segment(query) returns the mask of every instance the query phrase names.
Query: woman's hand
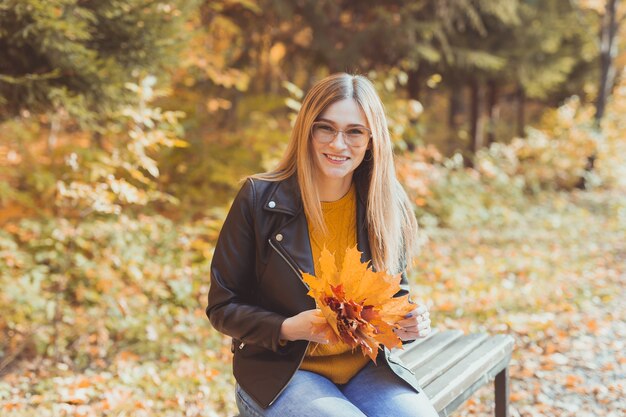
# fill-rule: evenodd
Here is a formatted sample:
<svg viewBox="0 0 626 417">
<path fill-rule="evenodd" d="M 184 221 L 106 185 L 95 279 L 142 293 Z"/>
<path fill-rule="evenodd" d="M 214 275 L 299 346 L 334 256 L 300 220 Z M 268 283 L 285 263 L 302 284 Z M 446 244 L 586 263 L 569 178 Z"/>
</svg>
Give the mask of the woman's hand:
<svg viewBox="0 0 626 417">
<path fill-rule="evenodd" d="M 431 331 L 428 308 L 423 304 L 421 304 L 403 319 L 396 323 L 401 327 L 395 330 L 396 335 L 402 340 L 412 340 L 425 337 L 429 335 Z"/>
<path fill-rule="evenodd" d="M 290 341 L 301 340 L 306 340 L 322 344 L 327 344 L 336 341 L 336 337 L 332 329 L 322 314 L 321 309 L 313 309 L 302 312 L 283 321 L 280 334 L 281 339 Z"/>
</svg>

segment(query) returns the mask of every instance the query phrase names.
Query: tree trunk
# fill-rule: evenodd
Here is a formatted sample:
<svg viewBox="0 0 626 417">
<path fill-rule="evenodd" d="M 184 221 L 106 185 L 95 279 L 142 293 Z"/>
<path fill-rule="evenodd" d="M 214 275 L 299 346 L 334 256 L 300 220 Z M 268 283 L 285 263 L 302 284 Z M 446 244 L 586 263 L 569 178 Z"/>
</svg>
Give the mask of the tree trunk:
<svg viewBox="0 0 626 417">
<path fill-rule="evenodd" d="M 420 101 L 421 88 L 420 84 L 421 80 L 421 75 L 419 69 L 417 70 L 413 70 L 409 71 L 408 76 L 407 89 L 410 99 L 412 99 Z"/>
<path fill-rule="evenodd" d="M 91 145 L 99 149 L 104 149 L 103 141 L 103 137 L 101 133 L 97 131 L 94 131 L 91 136 Z"/>
<path fill-rule="evenodd" d="M 495 132 L 495 128 L 497 123 L 499 119 L 500 112 L 499 103 L 499 94 L 497 82 L 494 80 L 490 80 L 488 83 L 487 113 L 488 120 L 487 125 L 487 146 L 496 141 Z"/>
<path fill-rule="evenodd" d="M 613 63 L 617 51 L 615 39 L 618 27 L 616 20 L 616 11 L 619 0 L 607 0 L 606 5 L 606 11 L 603 17 L 600 36 L 601 51 L 600 56 L 600 65 L 601 69 L 600 82 L 596 104 L 595 121 L 598 129 L 605 111 L 606 103 L 614 82 L 615 76 L 615 69 Z"/>
<path fill-rule="evenodd" d="M 601 122 L 605 112 L 606 103 L 614 84 L 616 72 L 613 62 L 617 54 L 617 49 L 615 40 L 618 29 L 618 24 L 616 18 L 616 11 L 618 6 L 619 0 L 607 0 L 600 33 L 600 82 L 596 104 L 596 112 L 594 116 L 596 129 L 600 130 Z M 584 170 L 587 173 L 594 171 L 595 162 L 597 155 L 595 150 L 587 158 L 587 162 Z M 581 176 L 575 187 L 582 189 L 586 188 L 586 176 Z"/>
<path fill-rule="evenodd" d="M 56 148 L 58 140 L 58 134 L 60 130 L 61 126 L 60 117 L 57 111 L 49 115 L 50 121 L 50 127 L 49 134 L 47 140 L 47 151 L 48 157 L 52 158 L 55 147 Z"/>
<path fill-rule="evenodd" d="M 525 95 L 523 87 L 520 85 L 516 93 L 516 102 L 517 136 L 520 137 L 525 137 Z"/>
<path fill-rule="evenodd" d="M 477 80 L 473 80 L 471 85 L 470 112 L 471 149 L 471 152 L 474 154 L 484 146 L 484 119 L 482 115 L 483 111 L 484 93 L 484 85 Z"/>
<path fill-rule="evenodd" d="M 449 100 L 449 108 L 448 125 L 450 130 L 455 131 L 460 125 L 460 118 L 462 114 L 463 109 L 463 105 L 462 88 L 453 84 L 451 92 L 450 93 Z"/>
</svg>

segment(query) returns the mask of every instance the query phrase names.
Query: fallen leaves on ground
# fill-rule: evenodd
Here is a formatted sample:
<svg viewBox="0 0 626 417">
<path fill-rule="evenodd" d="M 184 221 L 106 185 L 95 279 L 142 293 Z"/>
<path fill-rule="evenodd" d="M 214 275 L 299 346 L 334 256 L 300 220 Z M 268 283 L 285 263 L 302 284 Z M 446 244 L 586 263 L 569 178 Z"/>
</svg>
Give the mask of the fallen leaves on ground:
<svg viewBox="0 0 626 417">
<path fill-rule="evenodd" d="M 417 275 L 413 277 L 414 290 L 430 301 L 433 326 L 443 329 L 457 328 L 469 332 L 509 333 L 516 339 L 510 370 L 511 417 L 616 417 L 626 415 L 626 308 L 623 302 L 623 290 L 626 280 L 626 197 L 617 191 L 590 191 L 568 194 L 553 194 L 537 201 L 522 217 L 504 227 L 431 231 L 430 240 L 424 251 Z M 482 387 L 458 412 L 459 417 L 485 417 L 494 415 L 493 384 Z"/>
<path fill-rule="evenodd" d="M 429 231 L 430 241 L 424 249 L 416 274 L 411 277 L 413 295 L 429 303 L 434 328 L 511 334 L 516 340 L 510 371 L 511 417 L 620 417 L 626 414 L 626 308 L 623 302 L 623 289 L 626 284 L 626 197 L 620 192 L 599 190 L 569 194 L 546 194 L 545 199 L 529 203 L 528 209 L 509 222 L 477 229 L 435 229 Z M 0 377 L 0 413 L 1 417 L 128 416 L 176 416 L 201 417 L 228 416 L 236 414 L 229 339 L 210 329 L 201 309 L 207 288 L 198 288 L 202 301 L 189 306 L 186 315 L 180 313 L 178 326 L 185 322 L 184 332 L 202 333 L 202 342 L 168 340 L 167 356 L 155 359 L 144 353 L 144 344 L 122 345 L 120 340 L 112 340 L 101 346 L 92 362 L 82 367 L 63 358 L 24 360 Z M 493 385 L 487 384 L 453 414 L 459 417 L 493 417 Z"/>
</svg>

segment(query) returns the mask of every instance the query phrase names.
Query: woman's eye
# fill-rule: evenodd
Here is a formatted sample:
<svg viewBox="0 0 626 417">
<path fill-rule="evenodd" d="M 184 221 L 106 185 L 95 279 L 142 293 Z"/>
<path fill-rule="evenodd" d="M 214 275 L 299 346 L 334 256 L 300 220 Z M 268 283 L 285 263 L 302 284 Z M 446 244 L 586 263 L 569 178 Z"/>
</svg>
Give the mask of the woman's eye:
<svg viewBox="0 0 626 417">
<path fill-rule="evenodd" d="M 328 125 L 319 125 L 319 129 L 325 132 L 331 133 L 335 131 L 335 130 L 332 126 Z"/>
<path fill-rule="evenodd" d="M 349 129 L 346 134 L 358 136 L 366 134 L 364 129 L 354 128 L 353 129 Z"/>
</svg>

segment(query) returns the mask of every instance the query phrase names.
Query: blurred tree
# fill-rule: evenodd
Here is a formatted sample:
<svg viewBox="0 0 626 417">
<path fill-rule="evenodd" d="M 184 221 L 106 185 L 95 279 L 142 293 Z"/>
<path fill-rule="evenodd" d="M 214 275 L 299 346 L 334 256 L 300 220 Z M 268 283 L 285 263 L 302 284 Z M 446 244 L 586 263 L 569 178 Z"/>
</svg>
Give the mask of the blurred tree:
<svg viewBox="0 0 626 417">
<path fill-rule="evenodd" d="M 274 108 L 284 109 L 284 98 L 270 97 L 263 82 L 269 80 L 269 85 L 280 83 L 276 69 L 263 77 L 264 69 L 260 62 L 268 59 L 262 38 L 274 33 L 273 25 L 256 0 L 206 0 L 188 22 L 188 29 L 191 34 L 188 44 L 181 54 L 182 58 L 172 77 L 174 92 L 163 104 L 169 108 L 183 110 L 187 115 L 185 122 L 186 139 L 190 146 L 185 149 L 173 149 L 164 153 L 158 160 L 169 191 L 180 199 L 183 205 L 190 208 L 185 214 L 192 216 L 210 207 L 225 203 L 237 186 L 239 179 L 245 175 L 262 169 L 265 158 L 272 154 L 271 148 L 285 138 L 272 139 L 272 130 L 267 126 L 273 122 L 271 115 Z"/>
<path fill-rule="evenodd" d="M 483 25 L 460 30 L 450 38 L 450 52 L 435 71 L 439 70 L 443 75 L 443 83 L 451 90 L 449 119 L 453 124 L 458 118 L 460 95 L 464 87 L 469 89 L 469 106 L 470 154 L 474 153 L 487 144 L 496 140 L 495 130 L 499 113 L 498 106 L 504 92 L 517 101 L 518 135 L 523 136 L 524 120 L 524 101 L 529 98 L 547 101 L 556 97 L 560 99 L 583 90 L 581 81 L 574 82 L 571 77 L 588 74 L 596 52 L 593 38 L 586 29 L 591 17 L 570 3 L 554 0 L 539 2 L 532 0 L 501 2 L 483 0 L 475 2 Z"/>
<path fill-rule="evenodd" d="M 596 131 L 601 132 L 602 119 L 603 119 L 607 102 L 615 84 L 617 71 L 615 65 L 615 61 L 618 55 L 618 35 L 621 24 L 626 20 L 626 9 L 621 7 L 619 0 L 581 0 L 581 7 L 596 12 L 600 20 L 599 37 L 600 50 L 599 59 L 599 79 L 597 83 L 597 95 L 595 105 L 595 112 L 594 119 Z M 580 177 L 578 184 L 578 188 L 585 188 L 587 184 L 587 180 L 594 169 L 597 156 L 597 149 L 595 149 L 588 155 L 584 175 Z"/>
<path fill-rule="evenodd" d="M 507 50 L 507 57 L 510 63 L 509 77 L 518 87 L 519 110 L 523 113 L 523 100 L 526 98 L 542 100 L 551 105 L 558 105 L 569 96 L 575 94 L 584 96 L 584 83 L 590 80 L 594 62 L 598 53 L 595 38 L 588 28 L 594 26 L 596 22 L 593 15 L 579 8 L 575 3 L 552 0 L 538 2 L 534 0 L 525 0 L 521 6 L 522 24 L 515 28 L 512 34 L 516 46 Z M 519 136 L 523 136 L 524 120 L 519 114 L 517 126 Z"/>
<path fill-rule="evenodd" d="M 26 110 L 32 113 L 53 113 L 64 111 L 83 124 L 95 126 L 119 107 L 136 99 L 123 85 L 130 80 L 137 81 L 148 74 L 162 76 L 164 68 L 177 62 L 178 46 L 183 37 L 183 24 L 195 1 L 169 0 L 130 0 L 122 2 L 114 0 L 5 0 L 0 5 L 0 121 Z"/>
<path fill-rule="evenodd" d="M 393 91 L 396 98 L 425 99 L 424 90 L 439 96 L 441 91 L 450 91 L 450 121 L 462 130 L 460 113 L 469 109 L 472 145 L 462 144 L 475 150 L 496 139 L 498 108 L 505 97 L 510 103 L 521 97 L 552 102 L 581 87 L 572 78 L 579 75 L 582 80 L 589 70 L 583 64 L 594 54 L 581 37 L 586 17 L 575 19 L 577 11 L 569 2 L 521 0 L 422 1 L 396 0 L 382 3 L 372 0 L 214 0 L 203 2 L 200 13 L 192 17 L 193 36 L 174 75 L 176 93 L 168 101 L 168 106 L 184 110 L 190 117 L 185 121 L 190 148 L 170 150 L 162 159 L 164 176 L 176 190 L 173 194 L 197 207 L 222 203 L 231 195 L 241 177 L 249 173 L 269 168 L 287 139 L 290 130 L 288 112 L 298 108 L 298 91 L 307 90 L 315 79 L 335 71 L 366 73 L 380 79 L 383 89 L 394 73 L 401 88 Z M 408 119 L 406 132 L 423 132 L 416 118 Z M 524 100 L 518 100 L 519 118 L 523 120 Z M 406 149 L 413 149 L 415 138 L 406 138 Z M 459 135 L 453 135 L 454 142 L 459 143 Z"/>
<path fill-rule="evenodd" d="M 600 80 L 598 88 L 598 94 L 596 102 L 596 110 L 595 119 L 598 126 L 599 126 L 604 114 L 607 100 L 615 82 L 616 70 L 614 66 L 614 60 L 617 55 L 617 41 L 616 36 L 621 24 L 626 18 L 626 13 L 622 12 L 622 16 L 618 16 L 619 10 L 619 0 L 606 0 L 605 9 L 602 15 L 602 20 L 600 32 Z"/>
<path fill-rule="evenodd" d="M 505 49 L 511 47 L 511 38 L 502 37 L 503 33 L 512 29 L 521 23 L 519 1 L 500 2 L 489 0 L 475 1 L 477 11 L 482 24 L 466 27 L 462 27 L 451 37 L 448 58 L 440 65 L 444 80 L 450 76 L 453 80 L 452 85 L 453 95 L 458 95 L 464 84 L 469 88 L 469 103 L 470 147 L 472 154 L 484 146 L 486 133 L 485 120 L 485 108 L 489 115 L 495 115 L 495 109 L 497 105 L 498 83 L 492 78 L 494 74 L 502 74 L 507 66 L 507 61 L 503 53 Z M 453 100 L 459 100 L 453 96 Z"/>
<path fill-rule="evenodd" d="M 176 94 L 169 100 L 168 106 L 184 110 L 189 116 L 186 126 L 191 147 L 167 152 L 162 159 L 165 176 L 175 189 L 174 194 L 198 207 L 224 202 L 224 196 L 230 196 L 243 174 L 270 168 L 275 156 L 282 148 L 289 134 L 288 106 L 297 110 L 300 89 L 306 90 L 317 77 L 334 71 L 365 72 L 375 69 L 382 73 L 400 68 L 413 69 L 416 61 L 441 59 L 436 44 L 444 42 L 445 31 L 441 23 L 460 16 L 465 9 L 439 7 L 433 2 L 416 3 L 404 0 L 382 5 L 373 1 L 324 1 L 302 0 L 297 2 L 282 0 L 213 0 L 203 2 L 199 14 L 192 17 L 193 35 L 183 61 L 174 74 Z"/>
</svg>

